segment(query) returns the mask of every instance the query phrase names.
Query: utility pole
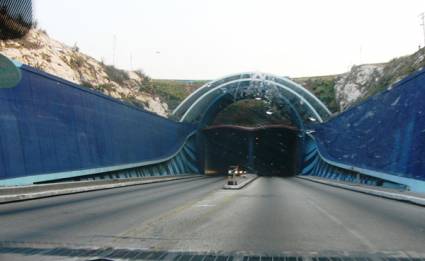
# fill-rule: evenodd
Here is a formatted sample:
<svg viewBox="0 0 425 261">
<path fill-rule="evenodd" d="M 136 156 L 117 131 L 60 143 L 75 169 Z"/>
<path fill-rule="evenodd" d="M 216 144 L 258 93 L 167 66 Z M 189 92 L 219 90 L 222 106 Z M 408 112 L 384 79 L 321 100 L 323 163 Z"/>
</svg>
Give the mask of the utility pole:
<svg viewBox="0 0 425 261">
<path fill-rule="evenodd" d="M 362 60 L 363 62 L 362 58 L 362 54 L 363 50 L 362 49 L 362 45 L 360 45 L 359 56 L 359 64 L 362 64 Z"/>
<path fill-rule="evenodd" d="M 425 14 L 423 11 L 419 16 L 421 20 L 421 24 L 420 25 L 422 26 L 424 38 L 424 47 L 425 45 Z"/>
<path fill-rule="evenodd" d="M 114 33 L 113 40 L 113 64 L 112 62 L 113 66 L 115 66 L 115 62 L 116 48 L 116 36 Z"/>
</svg>

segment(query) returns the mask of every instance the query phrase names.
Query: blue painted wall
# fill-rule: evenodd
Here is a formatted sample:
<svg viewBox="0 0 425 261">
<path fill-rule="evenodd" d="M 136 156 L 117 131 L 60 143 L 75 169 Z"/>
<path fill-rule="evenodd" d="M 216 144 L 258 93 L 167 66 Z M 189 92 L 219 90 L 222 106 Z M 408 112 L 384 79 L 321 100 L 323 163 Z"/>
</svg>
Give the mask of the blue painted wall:
<svg viewBox="0 0 425 261">
<path fill-rule="evenodd" d="M 425 181 L 425 71 L 422 70 L 397 83 L 394 87 L 368 99 L 364 102 L 344 112 L 325 123 L 316 125 L 314 136 L 320 153 L 325 159 L 335 162 L 401 177 Z"/>
<path fill-rule="evenodd" d="M 17 87 L 6 89 L 0 89 L 0 180 L 44 174 L 81 170 L 149 161 L 159 161 L 176 153 L 183 145 L 189 135 L 195 130 L 195 126 L 175 122 L 123 103 L 94 91 L 89 90 L 27 66 L 21 65 L 22 79 Z"/>
</svg>

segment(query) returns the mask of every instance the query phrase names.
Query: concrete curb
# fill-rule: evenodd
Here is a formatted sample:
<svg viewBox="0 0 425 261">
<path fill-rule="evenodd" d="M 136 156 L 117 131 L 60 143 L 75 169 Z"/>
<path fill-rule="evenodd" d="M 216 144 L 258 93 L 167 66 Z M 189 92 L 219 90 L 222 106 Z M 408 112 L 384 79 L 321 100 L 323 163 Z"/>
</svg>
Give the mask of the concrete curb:
<svg viewBox="0 0 425 261">
<path fill-rule="evenodd" d="M 417 197 L 409 195 L 397 193 L 386 191 L 376 190 L 368 188 L 363 187 L 359 187 L 351 185 L 343 184 L 335 182 L 316 179 L 303 176 L 297 176 L 297 178 L 308 180 L 314 182 L 331 186 L 345 189 L 366 194 L 380 197 L 400 201 L 410 203 L 421 206 L 425 206 L 425 198 Z"/>
<path fill-rule="evenodd" d="M 256 175 L 250 175 L 253 176 L 249 178 L 243 182 L 237 185 L 229 185 L 225 184 L 223 187 L 223 189 L 241 189 L 246 186 L 252 182 L 259 177 Z"/>
<path fill-rule="evenodd" d="M 102 190 L 124 187 L 165 182 L 183 179 L 187 179 L 205 177 L 202 175 L 185 175 L 183 176 L 177 176 L 163 177 L 144 179 L 146 180 L 140 179 L 136 181 L 130 181 L 128 180 L 120 182 L 116 182 L 108 184 L 97 185 L 87 186 L 80 187 L 77 181 L 74 188 L 66 188 L 60 189 L 60 188 L 34 192 L 17 194 L 6 195 L 0 195 L 0 199 L 0 204 L 10 203 L 15 202 L 57 196 L 71 194 Z M 19 190 L 19 186 L 18 188 L 10 188 L 12 189 Z M 47 184 L 46 187 L 47 187 L 53 184 Z M 36 186 L 44 186 L 42 185 L 33 185 Z M 1 189 L 0 190 L 0 194 L 1 194 Z M 2 188 L 7 189 L 9 188 Z"/>
</svg>

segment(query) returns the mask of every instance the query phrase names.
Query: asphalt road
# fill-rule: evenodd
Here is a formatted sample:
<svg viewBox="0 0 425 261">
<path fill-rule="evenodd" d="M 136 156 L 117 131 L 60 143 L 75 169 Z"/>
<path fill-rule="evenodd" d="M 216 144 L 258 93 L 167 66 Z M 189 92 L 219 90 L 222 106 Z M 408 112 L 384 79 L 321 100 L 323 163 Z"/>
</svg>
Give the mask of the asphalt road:
<svg viewBox="0 0 425 261">
<path fill-rule="evenodd" d="M 250 253 L 278 253 L 284 251 L 354 251 L 365 252 L 388 251 L 413 251 L 421 253 L 425 252 L 425 208 L 401 202 L 380 198 L 295 178 L 269 178 L 261 177 L 242 190 L 221 190 L 224 178 L 201 178 L 70 195 L 10 204 L 0 205 L 0 241 L 22 241 L 36 243 L 58 243 L 137 248 L 158 250 L 197 251 L 222 251 L 226 252 L 243 251 Z"/>
<path fill-rule="evenodd" d="M 144 185 L 119 188 L 76 194 L 34 200 L 0 205 L 0 241 L 15 241 L 36 242 L 57 243 L 55 242 L 86 244 L 91 243 L 100 245 L 114 243 L 115 237 L 135 226 L 145 224 L 171 210 L 192 203 L 208 194 L 221 188 L 223 183 L 223 178 L 194 178 Z"/>
</svg>

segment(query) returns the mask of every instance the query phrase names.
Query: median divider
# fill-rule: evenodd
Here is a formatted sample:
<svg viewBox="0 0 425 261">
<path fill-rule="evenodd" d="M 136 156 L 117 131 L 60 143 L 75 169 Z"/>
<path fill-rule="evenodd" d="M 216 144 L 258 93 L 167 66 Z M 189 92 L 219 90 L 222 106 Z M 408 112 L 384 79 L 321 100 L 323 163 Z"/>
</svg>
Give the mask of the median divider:
<svg viewBox="0 0 425 261">
<path fill-rule="evenodd" d="M 425 206 L 425 196 L 417 193 L 413 193 L 400 191 L 389 191 L 389 189 L 379 188 L 372 188 L 371 186 L 367 186 L 360 184 L 350 184 L 334 181 L 326 180 L 322 178 L 317 177 L 301 176 L 296 176 L 298 178 L 335 187 L 341 188 L 370 195 L 376 196 L 389 199 L 410 203 L 421 206 Z"/>
<path fill-rule="evenodd" d="M 6 187 L 0 187 L 0 204 L 49 197 L 64 195 L 100 190 L 139 185 L 157 183 L 183 179 L 200 178 L 205 176 L 201 175 L 196 175 L 183 175 L 171 176 L 151 177 L 120 179 L 85 181 L 64 182 L 34 185 Z"/>
<path fill-rule="evenodd" d="M 254 174 L 246 174 L 237 178 L 237 184 L 235 185 L 229 185 L 226 180 L 226 183 L 223 188 L 224 189 L 240 189 L 246 186 L 253 181 L 258 178 L 258 176 Z"/>
</svg>

